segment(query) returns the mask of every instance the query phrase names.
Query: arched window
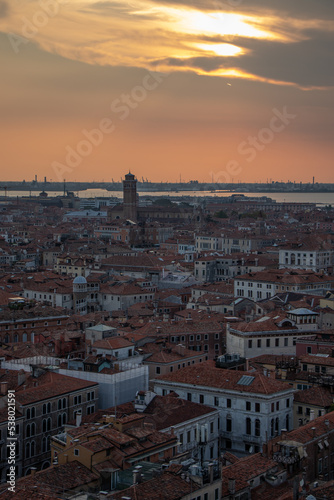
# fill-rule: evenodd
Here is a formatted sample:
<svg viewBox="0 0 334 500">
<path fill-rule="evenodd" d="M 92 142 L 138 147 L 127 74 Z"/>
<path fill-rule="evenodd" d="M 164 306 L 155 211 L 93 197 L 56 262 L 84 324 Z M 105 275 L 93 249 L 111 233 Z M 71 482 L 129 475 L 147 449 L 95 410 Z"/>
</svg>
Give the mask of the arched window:
<svg viewBox="0 0 334 500">
<path fill-rule="evenodd" d="M 29 423 L 26 427 L 26 437 L 30 437 L 31 435 L 31 427 Z"/>
<path fill-rule="evenodd" d="M 287 413 L 286 418 L 286 423 L 285 427 L 288 432 L 289 430 L 289 416 Z"/>
<path fill-rule="evenodd" d="M 47 438 L 47 451 L 50 451 L 51 447 L 51 438 L 50 434 Z"/>
<path fill-rule="evenodd" d="M 62 405 L 62 400 L 58 400 L 58 410 L 61 409 Z"/>
<path fill-rule="evenodd" d="M 246 419 L 246 434 L 249 435 L 251 434 L 251 420 L 248 416 Z"/>
<path fill-rule="evenodd" d="M 42 451 L 43 453 L 47 451 L 47 438 L 45 437 L 43 437 L 42 442 Z"/>
<path fill-rule="evenodd" d="M 5 343 L 9 343 L 9 336 L 10 335 L 6 334 L 4 340 Z"/>
<path fill-rule="evenodd" d="M 43 419 L 42 424 L 42 431 L 43 433 L 46 432 L 47 428 L 47 420 L 45 419 Z"/>
<path fill-rule="evenodd" d="M 66 413 L 63 413 L 62 418 L 62 425 L 65 425 L 67 420 L 67 416 Z"/>
<path fill-rule="evenodd" d="M 26 418 L 29 419 L 31 418 L 31 411 L 29 407 L 26 412 Z"/>
<path fill-rule="evenodd" d="M 36 410 L 35 407 L 32 407 L 31 410 L 31 418 L 35 418 L 36 414 Z"/>
<path fill-rule="evenodd" d="M 275 430 L 275 426 L 274 419 L 271 419 L 271 435 L 273 438 Z"/>
<path fill-rule="evenodd" d="M 279 430 L 279 419 L 277 416 L 275 423 L 275 430 L 278 434 Z"/>
<path fill-rule="evenodd" d="M 33 423 L 31 425 L 31 436 L 34 436 L 36 433 L 36 425 L 37 424 Z"/>
<path fill-rule="evenodd" d="M 27 342 L 27 334 L 25 331 L 22 336 L 22 342 Z"/>
<path fill-rule="evenodd" d="M 31 449 L 30 454 L 31 452 L 31 456 L 32 458 L 35 454 L 36 449 L 35 448 L 35 441 L 32 441 L 31 444 Z"/>
<path fill-rule="evenodd" d="M 62 408 L 66 408 L 67 404 L 66 398 L 63 398 L 62 401 Z"/>
<path fill-rule="evenodd" d="M 50 431 L 51 429 L 51 420 L 50 416 L 47 420 L 47 431 Z"/>
<path fill-rule="evenodd" d="M 16 334 L 14 334 L 13 341 L 15 343 L 19 342 L 18 341 L 18 335 Z"/>
<path fill-rule="evenodd" d="M 43 415 L 47 414 L 47 408 L 46 404 L 43 404 L 42 413 Z"/>
<path fill-rule="evenodd" d="M 257 419 L 255 421 L 255 436 L 260 436 L 260 421 L 261 420 Z"/>
<path fill-rule="evenodd" d="M 60 427 L 62 426 L 62 416 L 59 414 L 57 418 L 57 426 Z"/>
<path fill-rule="evenodd" d="M 49 403 L 51 402 L 47 403 L 47 412 L 50 413 L 51 413 L 51 403 Z"/>
<path fill-rule="evenodd" d="M 30 443 L 26 443 L 25 452 L 25 458 L 30 458 Z"/>
</svg>

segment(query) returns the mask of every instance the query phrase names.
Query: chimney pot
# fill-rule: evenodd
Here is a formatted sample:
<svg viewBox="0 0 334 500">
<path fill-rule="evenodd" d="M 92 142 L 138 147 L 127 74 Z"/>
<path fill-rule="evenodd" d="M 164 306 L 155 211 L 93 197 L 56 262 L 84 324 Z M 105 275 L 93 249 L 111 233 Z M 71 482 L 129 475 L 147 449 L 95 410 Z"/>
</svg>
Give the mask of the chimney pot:
<svg viewBox="0 0 334 500">
<path fill-rule="evenodd" d="M 8 382 L 6 381 L 2 381 L 0 387 L 0 391 L 1 395 L 5 395 L 7 394 L 8 386 Z"/>
<path fill-rule="evenodd" d="M 32 467 L 30 468 L 31 474 L 31 476 L 34 476 L 36 472 L 37 468 L 36 467 Z"/>
</svg>

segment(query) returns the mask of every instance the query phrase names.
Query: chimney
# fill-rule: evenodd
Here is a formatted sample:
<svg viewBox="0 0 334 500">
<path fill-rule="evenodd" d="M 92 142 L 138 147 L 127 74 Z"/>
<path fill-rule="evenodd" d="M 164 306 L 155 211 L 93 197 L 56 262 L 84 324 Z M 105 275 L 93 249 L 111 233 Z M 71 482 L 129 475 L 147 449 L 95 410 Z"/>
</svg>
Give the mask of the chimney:
<svg viewBox="0 0 334 500">
<path fill-rule="evenodd" d="M 79 427 L 81 425 L 82 419 L 82 414 L 81 410 L 78 410 L 76 413 L 76 427 Z"/>
<path fill-rule="evenodd" d="M 35 467 L 31 467 L 30 470 L 31 476 L 34 476 L 36 472 L 37 468 Z"/>
<path fill-rule="evenodd" d="M 141 483 L 142 479 L 141 472 L 142 466 L 136 466 L 133 471 L 133 485 Z"/>
<path fill-rule="evenodd" d="M 26 374 L 25 374 L 24 370 L 20 370 L 18 373 L 17 377 L 18 379 L 18 386 L 20 386 L 25 382 L 26 378 Z"/>
<path fill-rule="evenodd" d="M 328 429 L 329 427 L 329 421 L 327 418 L 325 421 L 325 425 L 326 425 Z"/>
<path fill-rule="evenodd" d="M 313 427 L 311 428 L 312 432 L 312 437 L 314 438 L 316 434 L 316 427 Z"/>
<path fill-rule="evenodd" d="M 3 381 L 2 383 L 1 381 L 0 388 L 0 394 L 2 395 L 6 395 L 7 393 L 8 387 L 8 383 L 7 381 Z"/>
<path fill-rule="evenodd" d="M 285 439 L 286 438 L 287 430 L 288 429 L 281 429 L 281 435 L 282 439 Z"/>
<path fill-rule="evenodd" d="M 234 495 L 235 493 L 235 479 L 231 478 L 229 479 L 228 480 L 228 491 L 230 495 Z"/>
<path fill-rule="evenodd" d="M 176 347 L 176 351 L 179 355 L 184 356 L 185 346 L 181 344 L 178 344 Z"/>
</svg>

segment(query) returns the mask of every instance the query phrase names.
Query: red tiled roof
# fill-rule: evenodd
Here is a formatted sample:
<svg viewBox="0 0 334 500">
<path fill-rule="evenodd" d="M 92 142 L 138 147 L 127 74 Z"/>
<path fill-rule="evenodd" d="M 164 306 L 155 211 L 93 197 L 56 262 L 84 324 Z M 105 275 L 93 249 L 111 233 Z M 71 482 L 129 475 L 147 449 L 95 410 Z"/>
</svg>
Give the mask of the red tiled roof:
<svg viewBox="0 0 334 500">
<path fill-rule="evenodd" d="M 228 479 L 235 479 L 235 489 L 236 493 L 239 491 L 249 487 L 250 485 L 248 481 L 277 468 L 277 463 L 273 460 L 266 457 L 259 453 L 244 457 L 233 464 L 222 468 L 222 498 L 229 494 L 228 487 Z"/>
<path fill-rule="evenodd" d="M 149 416 L 149 420 L 154 422 L 157 430 L 165 429 L 167 428 L 192 419 L 213 413 L 218 410 L 204 405 L 181 399 L 176 393 L 172 392 L 165 396 L 155 396 L 154 398 L 144 411 L 144 415 Z"/>
<path fill-rule="evenodd" d="M 16 389 L 16 399 L 19 404 L 26 405 L 51 398 L 67 394 L 90 387 L 95 387 L 99 384 L 95 382 L 91 382 L 67 376 L 52 372 L 48 372 L 44 375 L 42 375 L 36 379 L 31 379 L 31 381 L 37 381 L 38 386 L 33 387 L 29 387 L 25 389 L 21 386 Z M 31 383 L 28 378 L 27 384 Z"/>
<path fill-rule="evenodd" d="M 113 500 L 122 500 L 122 498 L 127 497 L 133 500 L 161 500 L 163 491 L 163 498 L 170 500 L 179 500 L 179 499 L 196 492 L 199 488 L 199 486 L 191 481 L 189 482 L 176 475 L 166 471 L 163 475 L 145 482 L 133 486 L 113 495 Z"/>
<path fill-rule="evenodd" d="M 111 337 L 109 338 L 108 338 L 96 341 L 92 346 L 93 350 L 94 348 L 103 349 L 108 349 L 112 350 L 124 348 L 128 347 L 132 347 L 135 345 L 134 344 L 123 337 Z"/>
<path fill-rule="evenodd" d="M 193 321 L 178 321 L 173 323 L 169 322 L 152 322 L 148 323 L 137 331 L 141 334 L 156 334 L 158 333 L 168 335 L 168 334 L 187 333 L 191 333 L 195 332 L 199 333 L 214 332 L 222 332 L 222 327 L 219 322 L 214 319 L 207 319 L 199 322 Z"/>
<path fill-rule="evenodd" d="M 315 386 L 308 389 L 297 391 L 294 395 L 294 402 L 298 402 L 302 403 L 309 404 L 323 408 L 327 408 L 331 406 L 333 402 L 333 395 L 330 390 L 320 386 Z"/>
<path fill-rule="evenodd" d="M 329 282 L 334 283 L 334 277 L 319 273 L 316 273 L 312 271 L 299 269 L 292 269 L 294 270 L 284 269 L 279 270 L 277 269 L 268 269 L 268 270 L 249 273 L 243 275 L 237 276 L 237 280 L 246 280 L 287 284 L 323 283 L 327 283 Z"/>
<path fill-rule="evenodd" d="M 150 342 L 146 344 L 142 347 L 142 352 L 149 357 L 145 357 L 144 363 L 157 363 L 161 364 L 166 363 L 171 363 L 177 361 L 181 361 L 190 358 L 198 358 L 203 357 L 203 352 L 197 352 L 187 349 L 183 346 L 182 354 L 179 353 L 176 346 L 171 344 L 166 343 L 165 347 L 160 344 Z"/>
<path fill-rule="evenodd" d="M 323 416 L 321 416 L 298 428 L 286 433 L 284 439 L 282 436 L 281 441 L 288 440 L 299 442 L 304 444 L 309 442 L 318 437 L 324 436 L 334 429 L 334 412 L 330 412 Z M 328 425 L 325 423 L 328 422 Z"/>
<path fill-rule="evenodd" d="M 89 483 L 97 481 L 99 477 L 99 475 L 91 471 L 78 461 L 73 461 L 63 465 L 52 466 L 47 469 L 37 472 L 33 475 L 26 476 L 17 480 L 16 485 L 17 493 L 22 492 L 25 490 L 30 493 L 30 496 L 24 497 L 21 498 L 35 498 L 35 492 L 39 492 L 47 498 L 61 498 L 65 490 L 72 490 L 81 486 L 83 487 Z M 19 498 L 16 494 L 7 498 Z"/>
<path fill-rule="evenodd" d="M 189 366 L 175 372 L 157 377 L 157 380 L 169 382 L 176 382 L 180 384 L 189 384 L 199 386 L 209 387 L 228 390 L 261 394 L 273 394 L 281 391 L 292 390 L 285 383 L 270 377 L 266 377 L 259 372 L 242 372 L 217 368 L 212 360 L 202 363 Z M 245 375 L 255 378 L 249 385 L 242 385 L 238 383 L 241 379 Z"/>
</svg>

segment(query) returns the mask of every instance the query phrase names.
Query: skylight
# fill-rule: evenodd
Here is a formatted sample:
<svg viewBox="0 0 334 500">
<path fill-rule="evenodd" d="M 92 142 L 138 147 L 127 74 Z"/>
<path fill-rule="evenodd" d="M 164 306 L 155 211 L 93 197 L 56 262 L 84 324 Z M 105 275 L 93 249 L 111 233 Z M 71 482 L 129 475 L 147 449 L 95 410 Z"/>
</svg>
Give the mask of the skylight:
<svg viewBox="0 0 334 500">
<path fill-rule="evenodd" d="M 252 385 L 250 384 L 254 381 L 255 377 L 251 376 L 243 375 L 237 383 L 239 385 Z"/>
</svg>

